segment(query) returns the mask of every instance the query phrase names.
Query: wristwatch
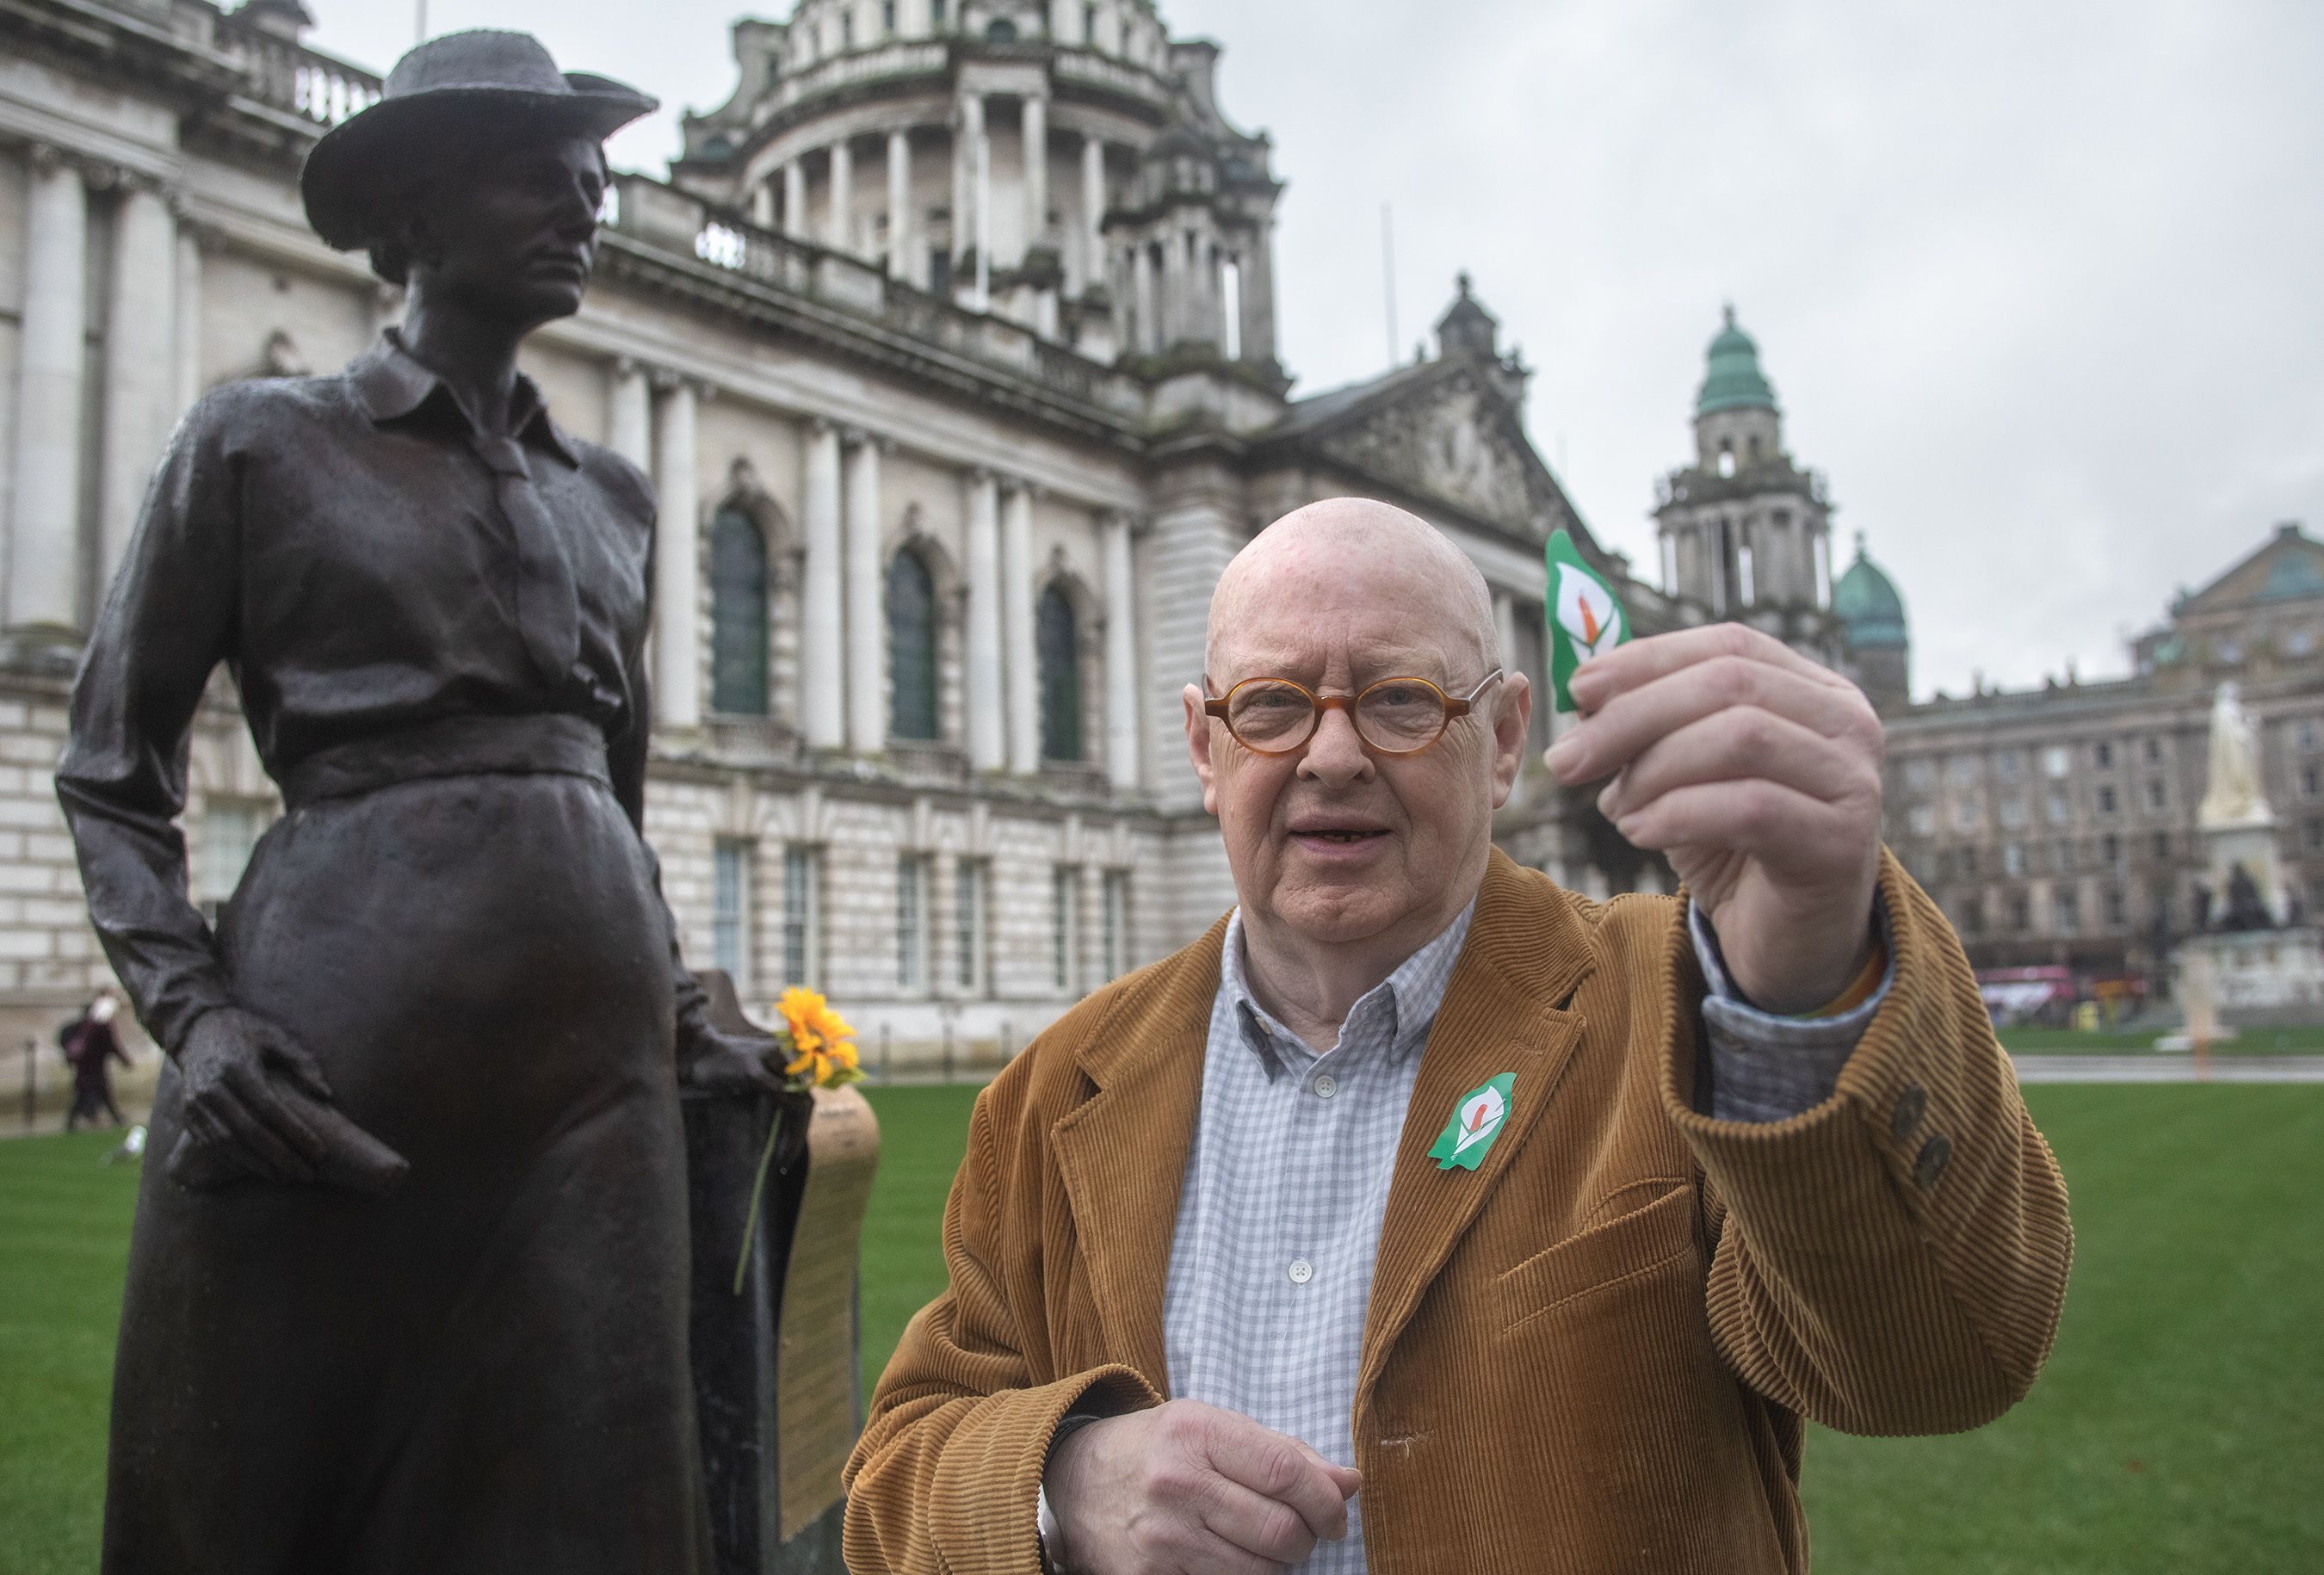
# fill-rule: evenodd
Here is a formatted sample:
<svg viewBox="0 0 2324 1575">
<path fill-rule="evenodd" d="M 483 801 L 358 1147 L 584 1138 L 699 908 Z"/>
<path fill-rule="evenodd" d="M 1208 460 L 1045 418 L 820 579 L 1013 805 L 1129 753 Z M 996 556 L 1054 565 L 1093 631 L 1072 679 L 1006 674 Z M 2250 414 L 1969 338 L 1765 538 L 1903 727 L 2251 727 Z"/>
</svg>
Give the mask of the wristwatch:
<svg viewBox="0 0 2324 1575">
<path fill-rule="evenodd" d="M 1056 1539 L 1057 1527 L 1043 1487 L 1038 1495 L 1037 1536 L 1043 1575 L 1070 1575 L 1067 1570 L 1053 1553 L 1052 1545 Z M 1048 1460 L 1053 1459 L 1058 1446 L 1081 1429 L 1106 1418 L 1099 1414 L 1085 1412 L 1073 1412 L 1062 1418 L 1055 1429 L 1044 1460 L 1044 1478 Z"/>
</svg>

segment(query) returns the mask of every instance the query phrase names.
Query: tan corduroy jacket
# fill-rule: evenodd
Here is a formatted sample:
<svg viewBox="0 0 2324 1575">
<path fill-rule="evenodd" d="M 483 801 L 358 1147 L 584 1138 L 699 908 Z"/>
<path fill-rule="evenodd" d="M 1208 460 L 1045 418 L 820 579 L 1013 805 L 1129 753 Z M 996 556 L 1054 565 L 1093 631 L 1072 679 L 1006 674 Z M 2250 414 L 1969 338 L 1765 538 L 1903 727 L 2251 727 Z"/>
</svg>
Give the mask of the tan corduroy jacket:
<svg viewBox="0 0 2324 1575">
<path fill-rule="evenodd" d="M 1892 988 L 1824 1105 L 1769 1126 L 1715 1122 L 1692 1109 L 1702 982 L 1678 899 L 1635 896 L 1596 906 L 1496 853 L 1422 1064 L 1398 1147 L 1369 1306 L 1352 1421 L 1373 1575 L 1458 1570 L 1751 1575 L 1807 1568 L 1807 1537 L 1797 1496 L 1803 1416 L 1856 1433 L 1963 1431 L 1994 1419 L 2027 1391 L 2050 1349 L 2072 1245 L 2062 1179 L 2024 1106 L 1954 934 L 1927 896 L 1885 854 L 1880 885 L 1896 966 Z M 950 1285 L 911 1322 L 874 1394 L 867 1429 L 850 1463 L 844 1552 L 855 1574 L 1038 1570 L 1035 1500 L 1053 1427 L 1077 1401 L 1150 1405 L 1167 1395 L 1162 1318 L 1165 1277 L 1220 963 L 1223 923 L 1193 945 L 1091 996 L 1045 1034 L 980 1097 L 943 1226 Z M 1459 1096 L 1504 1071 L 1517 1074 L 1507 1123 L 1476 1171 L 1443 1170 L 1425 1155 Z"/>
</svg>

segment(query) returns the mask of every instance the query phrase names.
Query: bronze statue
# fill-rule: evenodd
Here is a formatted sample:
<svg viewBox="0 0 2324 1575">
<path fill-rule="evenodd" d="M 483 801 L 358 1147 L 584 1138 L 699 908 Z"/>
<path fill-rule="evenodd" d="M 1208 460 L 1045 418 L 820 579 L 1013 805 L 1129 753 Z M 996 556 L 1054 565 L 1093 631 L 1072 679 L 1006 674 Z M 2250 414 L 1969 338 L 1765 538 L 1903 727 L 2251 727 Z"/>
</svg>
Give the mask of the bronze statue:
<svg viewBox="0 0 2324 1575">
<path fill-rule="evenodd" d="M 170 1055 L 136 1219 L 116 1370 L 105 1561 L 109 1571 L 689 1571 L 708 1556 L 686 1332 L 688 1239 L 678 1082 L 774 1087 L 766 1043 L 718 1033 L 682 963 L 641 824 L 650 711 L 644 669 L 654 501 L 634 466 L 558 428 L 514 356 L 530 330 L 578 309 L 593 267 L 606 135 L 654 105 L 604 78 L 563 74 L 529 35 L 476 32 L 431 40 L 397 64 L 380 101 L 321 140 L 301 178 L 310 223 L 410 291 L 403 327 L 337 376 L 241 382 L 206 397 L 175 438 L 85 655 L 60 783 L 98 934 L 149 1030 Z M 287 803 L 212 932 L 188 900 L 181 836 L 189 723 L 218 663 L 231 670 L 260 755 Z"/>
</svg>

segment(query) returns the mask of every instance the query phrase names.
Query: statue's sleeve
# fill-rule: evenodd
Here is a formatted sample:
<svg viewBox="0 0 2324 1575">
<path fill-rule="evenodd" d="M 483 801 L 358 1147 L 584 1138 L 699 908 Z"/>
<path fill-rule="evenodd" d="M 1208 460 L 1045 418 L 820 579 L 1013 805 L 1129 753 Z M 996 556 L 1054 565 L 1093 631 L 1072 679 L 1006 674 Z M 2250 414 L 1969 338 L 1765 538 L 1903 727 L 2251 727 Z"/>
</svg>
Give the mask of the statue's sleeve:
<svg viewBox="0 0 2324 1575">
<path fill-rule="evenodd" d="M 208 925 L 189 898 L 185 842 L 176 822 L 186 798 L 190 729 L 211 671 L 234 650 L 240 581 L 242 463 L 233 444 L 236 400 L 213 395 L 181 424 L 149 488 L 142 516 L 91 632 L 72 693 L 68 744 L 55 777 L 58 793 L 76 849 L 92 924 L 120 981 L 157 1043 L 175 1054 L 199 1015 L 233 999 Z"/>
<path fill-rule="evenodd" d="M 683 961 L 677 924 L 663 895 L 659 858 L 644 834 L 644 795 L 650 736 L 652 705 L 645 648 L 648 634 L 643 620 L 626 642 L 622 654 L 626 702 L 622 729 L 608 739 L 609 769 L 616 797 L 636 829 L 648 862 L 657 901 L 662 907 L 669 927 L 669 956 L 674 984 L 677 1059 L 681 1067 L 695 1057 L 710 1030 L 708 995 Z M 656 512 L 651 492 L 642 474 L 624 464 L 622 476 L 639 489 L 650 527 Z M 650 546 L 643 568 L 649 602 L 655 581 L 653 548 Z"/>
</svg>

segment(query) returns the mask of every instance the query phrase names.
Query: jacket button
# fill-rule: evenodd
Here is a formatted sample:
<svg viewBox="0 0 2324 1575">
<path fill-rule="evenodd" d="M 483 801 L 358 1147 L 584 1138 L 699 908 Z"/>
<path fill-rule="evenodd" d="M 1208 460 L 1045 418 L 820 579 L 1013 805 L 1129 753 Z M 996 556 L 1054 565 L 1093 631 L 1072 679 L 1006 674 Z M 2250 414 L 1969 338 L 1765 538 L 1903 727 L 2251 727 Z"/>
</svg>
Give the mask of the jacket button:
<svg viewBox="0 0 2324 1575">
<path fill-rule="evenodd" d="M 1901 1140 L 1917 1127 L 1925 1112 L 1926 1098 L 1924 1090 L 1918 1084 L 1908 1084 L 1899 1096 L 1893 1112 L 1892 1129 L 1895 1138 Z"/>
<path fill-rule="evenodd" d="M 1950 1142 L 1942 1133 L 1931 1136 L 1921 1148 L 1914 1167 L 1914 1178 L 1923 1188 L 1933 1187 L 1942 1173 L 1950 1158 Z"/>
</svg>

